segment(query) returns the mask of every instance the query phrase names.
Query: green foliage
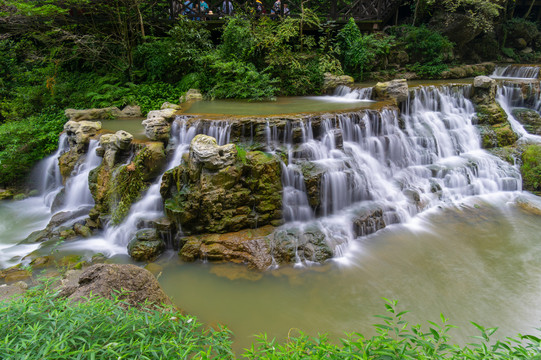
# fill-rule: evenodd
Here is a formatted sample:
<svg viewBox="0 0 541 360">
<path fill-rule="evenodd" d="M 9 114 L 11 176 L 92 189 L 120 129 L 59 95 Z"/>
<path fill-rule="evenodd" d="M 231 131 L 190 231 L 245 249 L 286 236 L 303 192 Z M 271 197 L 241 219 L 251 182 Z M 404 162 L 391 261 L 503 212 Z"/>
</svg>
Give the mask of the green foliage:
<svg viewBox="0 0 541 360">
<path fill-rule="evenodd" d="M 409 68 L 424 77 L 434 77 L 438 75 L 443 71 L 449 69 L 445 63 L 449 53 L 453 48 L 453 44 L 444 36 L 438 32 L 429 29 L 424 26 L 416 27 L 404 25 L 394 28 L 391 32 L 395 34 L 400 42 L 404 45 L 413 64 Z"/>
<path fill-rule="evenodd" d="M 216 358 L 225 359 L 232 358 L 230 332 L 225 329 L 216 330 L 206 329 L 193 317 L 185 316 L 171 308 L 159 309 L 142 304 L 144 309 L 129 308 L 121 299 L 122 293 L 115 294 L 114 300 L 94 297 L 85 302 L 74 303 L 67 299 L 56 297 L 57 292 L 52 289 L 51 283 L 47 282 L 42 285 L 30 290 L 23 296 L 10 301 L 0 303 L 0 358 L 5 359 L 133 359 L 179 359 L 194 358 L 205 359 Z"/>
<path fill-rule="evenodd" d="M 62 113 L 44 113 L 37 115 L 33 115 L 23 120 L 8 122 L 0 125 L 0 184 L 8 184 L 21 181 L 24 177 L 31 169 L 35 162 L 53 152 L 57 145 L 58 141 L 58 135 L 62 129 L 65 118 Z"/>
<path fill-rule="evenodd" d="M 362 35 L 353 18 L 351 18 L 348 22 L 340 31 L 337 36 L 337 41 L 338 51 L 346 72 L 362 81 L 364 72 L 368 72 L 378 67 L 384 67 L 385 60 L 391 49 L 394 43 L 394 37 L 390 36 L 385 36 L 374 34 Z"/>
<path fill-rule="evenodd" d="M 251 22 L 238 16 L 227 18 L 227 21 L 222 34 L 222 42 L 219 48 L 222 57 L 227 60 L 231 60 L 248 61 L 254 44 L 254 40 L 252 35 Z"/>
<path fill-rule="evenodd" d="M 521 172 L 523 177 L 523 181 L 526 189 L 533 191 L 541 191 L 541 146 L 537 145 L 529 145 L 524 151 L 522 155 L 522 163 Z"/>
<path fill-rule="evenodd" d="M 427 0 L 427 3 L 432 6 L 442 8 L 446 11 L 451 12 L 457 12 L 466 13 L 469 17 L 474 28 L 482 30 L 484 32 L 490 32 L 494 27 L 494 23 L 500 14 L 502 7 L 498 1 L 488 0 Z"/>
<path fill-rule="evenodd" d="M 136 78 L 141 81 L 147 81 L 152 82 L 157 81 L 174 82 L 178 80 L 182 71 L 181 65 L 172 51 L 175 45 L 170 38 L 161 39 L 159 38 L 147 38 L 147 41 L 137 46 L 134 52 L 134 61 Z"/>
</svg>

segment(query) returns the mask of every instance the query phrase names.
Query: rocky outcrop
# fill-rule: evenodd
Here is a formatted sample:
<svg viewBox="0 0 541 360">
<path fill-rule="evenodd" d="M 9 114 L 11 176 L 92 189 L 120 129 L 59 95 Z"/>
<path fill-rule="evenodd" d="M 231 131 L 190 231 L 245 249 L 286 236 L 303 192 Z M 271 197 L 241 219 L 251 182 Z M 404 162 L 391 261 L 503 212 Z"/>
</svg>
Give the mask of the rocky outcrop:
<svg viewBox="0 0 541 360">
<path fill-rule="evenodd" d="M 134 136 L 124 130 L 120 130 L 113 134 L 105 134 L 100 137 L 100 148 L 97 149 L 97 154 L 103 158 L 104 165 L 109 168 L 113 168 L 117 164 L 122 161 L 122 159 L 129 155 L 131 150 L 131 144 Z"/>
<path fill-rule="evenodd" d="M 138 231 L 128 245 L 128 252 L 131 257 L 137 261 L 152 261 L 160 255 L 165 249 L 165 244 L 159 235 L 157 229 L 144 229 Z"/>
<path fill-rule="evenodd" d="M 497 87 L 496 81 L 488 76 L 478 76 L 474 78 L 472 100 L 476 105 L 489 105 L 495 103 L 495 99 Z"/>
<path fill-rule="evenodd" d="M 150 140 L 155 141 L 161 141 L 166 142 L 169 140 L 171 127 L 169 123 L 164 118 L 160 117 L 156 117 L 154 118 L 150 118 L 142 122 L 142 124 L 145 128 L 145 134 Z"/>
<path fill-rule="evenodd" d="M 80 110 L 74 109 L 65 109 L 65 116 L 71 121 L 76 121 L 76 122 L 88 120 L 102 120 L 115 118 L 130 117 L 138 117 L 142 116 L 140 106 L 132 106 L 130 105 L 121 110 L 117 107 L 96 108 L 92 109 L 84 109 Z"/>
<path fill-rule="evenodd" d="M 83 155 L 87 152 L 89 143 L 91 139 L 95 139 L 98 135 L 98 133 L 101 129 L 101 122 L 87 121 L 82 121 L 78 122 L 72 121 L 68 121 L 64 126 L 68 141 L 69 147 L 68 151 L 61 155 L 59 159 L 59 166 L 64 182 L 71 175 L 75 167 L 83 159 Z"/>
<path fill-rule="evenodd" d="M 352 221 L 353 223 L 353 230 L 356 237 L 365 236 L 376 232 L 386 227 L 384 216 L 384 211 L 380 208 L 375 209 L 364 209 L 356 211 Z"/>
<path fill-rule="evenodd" d="M 299 261 L 322 262 L 333 257 L 333 251 L 327 242 L 325 235 L 318 226 L 314 224 L 310 224 L 299 228 L 287 228 L 277 229 L 271 237 L 270 242 L 271 254 L 277 263 L 282 264 L 294 263 Z"/>
<path fill-rule="evenodd" d="M 256 229 L 250 229 L 224 234 L 209 234 L 185 237 L 180 239 L 181 247 L 179 253 L 180 257 L 185 261 L 193 261 L 199 259 L 205 259 L 211 261 L 227 261 L 246 264 L 250 268 L 260 270 L 266 270 L 272 263 L 272 258 L 270 254 L 267 237 L 275 230 L 272 226 L 264 226 Z"/>
<path fill-rule="evenodd" d="M 374 88 L 374 92 L 376 99 L 381 100 L 392 100 L 397 104 L 408 99 L 408 85 L 406 79 L 398 79 L 387 82 L 378 82 Z"/>
<path fill-rule="evenodd" d="M 189 154 L 185 156 L 185 163 L 165 173 L 162 179 L 161 194 L 165 201 L 165 208 L 167 216 L 178 223 L 186 234 L 221 233 L 270 224 L 279 225 L 282 215 L 280 161 L 276 156 L 258 151 L 246 152 L 232 144 L 222 146 L 218 146 L 214 138 L 204 135 L 198 135 L 192 141 Z"/>
<path fill-rule="evenodd" d="M 162 305 L 172 305 L 171 301 L 164 292 L 156 279 L 149 271 L 134 265 L 126 264 L 121 265 L 115 264 L 97 264 L 91 266 L 84 270 L 78 280 L 77 285 L 66 285 L 59 294 L 60 297 L 66 297 L 77 302 L 84 302 L 88 297 L 95 296 L 111 299 L 117 296 L 126 306 L 131 306 L 145 308 L 149 305 L 161 306 Z"/>
<path fill-rule="evenodd" d="M 185 95 L 181 96 L 179 100 L 181 102 L 180 103 L 192 101 L 198 101 L 203 99 L 203 97 L 199 89 L 189 89 L 186 93 Z"/>
<path fill-rule="evenodd" d="M 324 73 L 324 78 L 322 88 L 322 93 L 332 93 L 337 87 L 341 85 L 348 86 L 353 86 L 354 81 L 353 77 L 346 75 L 334 75 L 330 73 Z"/>
</svg>

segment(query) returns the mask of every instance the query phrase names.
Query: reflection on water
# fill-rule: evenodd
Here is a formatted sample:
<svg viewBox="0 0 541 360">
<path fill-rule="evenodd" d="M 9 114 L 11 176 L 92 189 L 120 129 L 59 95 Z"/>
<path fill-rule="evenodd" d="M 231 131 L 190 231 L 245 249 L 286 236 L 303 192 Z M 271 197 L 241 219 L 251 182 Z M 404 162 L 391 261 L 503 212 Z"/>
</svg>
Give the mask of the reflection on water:
<svg viewBox="0 0 541 360">
<path fill-rule="evenodd" d="M 345 110 L 352 110 L 374 106 L 375 102 L 363 100 L 351 100 L 341 98 L 337 96 L 329 96 L 317 97 L 279 97 L 274 101 L 252 101 L 226 100 L 200 101 L 195 102 L 183 112 L 189 114 L 203 114 L 253 116 L 260 116 L 282 114 L 293 114 L 307 112 L 327 112 Z"/>
<path fill-rule="evenodd" d="M 199 317 L 204 323 L 225 323 L 236 335 L 235 343 L 238 351 L 256 339 L 251 335 L 265 331 L 272 337 L 284 339 L 291 328 L 301 329 L 311 335 L 326 331 L 334 338 L 342 336 L 344 332 L 360 331 L 368 335 L 374 334 L 371 324 L 378 323 L 371 315 L 384 313 L 382 297 L 399 300 L 400 308 L 411 310 L 409 320 L 414 323 L 424 323 L 428 320 L 438 320 L 441 312 L 460 328 L 451 332 L 454 341 L 466 342 L 468 336 L 477 335 L 469 320 L 488 326 L 499 326 L 498 337 L 534 332 L 534 328 L 541 326 L 541 310 L 538 306 L 541 292 L 541 243 L 538 235 L 541 231 L 539 216 L 526 213 L 507 202 L 513 195 L 507 194 L 485 199 L 475 198 L 451 208 L 432 210 L 418 217 L 409 225 L 395 225 L 356 242 L 345 259 L 309 269 L 285 268 L 263 274 L 253 274 L 241 266 L 179 263 L 175 256 L 161 264 L 164 268 L 160 281 L 167 292 L 182 309 Z"/>
</svg>

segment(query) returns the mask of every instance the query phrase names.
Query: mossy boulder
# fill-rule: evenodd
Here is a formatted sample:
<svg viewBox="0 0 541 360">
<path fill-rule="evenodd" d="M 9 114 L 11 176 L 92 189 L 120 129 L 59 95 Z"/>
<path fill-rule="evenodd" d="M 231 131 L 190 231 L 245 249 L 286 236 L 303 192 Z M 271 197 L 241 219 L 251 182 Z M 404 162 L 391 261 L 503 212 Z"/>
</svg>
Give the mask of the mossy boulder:
<svg viewBox="0 0 541 360">
<path fill-rule="evenodd" d="M 13 198 L 14 194 L 12 190 L 0 190 L 0 200 L 8 200 Z"/>
<path fill-rule="evenodd" d="M 507 115 L 500 105 L 495 102 L 488 104 L 483 104 L 476 106 L 477 118 L 477 122 L 482 125 L 493 125 L 507 123 Z"/>
<path fill-rule="evenodd" d="M 317 225 L 312 224 L 303 227 L 295 228 L 297 227 L 278 229 L 269 238 L 271 254 L 277 263 L 281 264 L 294 263 L 298 261 L 322 262 L 333 257 L 333 251 L 326 240 L 326 236 Z"/>
<path fill-rule="evenodd" d="M 517 108 L 513 109 L 512 113 L 516 120 L 520 122 L 528 133 L 537 135 L 541 135 L 541 115 L 537 112 L 535 110 L 523 108 Z"/>
<path fill-rule="evenodd" d="M 509 123 L 504 123 L 506 124 L 493 126 L 496 136 L 498 147 L 504 147 L 512 145 L 518 140 L 518 136 L 512 129 Z"/>
<path fill-rule="evenodd" d="M 247 229 L 236 232 L 221 234 L 209 234 L 185 237 L 181 239 L 182 246 L 179 252 L 179 256 L 185 261 L 193 261 L 199 259 L 203 259 L 211 261 L 242 263 L 246 264 L 250 268 L 260 270 L 264 270 L 271 266 L 272 262 L 266 238 L 270 234 L 274 231 L 273 227 L 268 225 L 255 229 Z"/>
<path fill-rule="evenodd" d="M 477 76 L 474 80 L 473 89 L 472 100 L 475 104 L 480 105 L 490 105 L 494 104 L 496 100 L 495 100 L 497 85 L 495 80 L 487 76 Z"/>
<path fill-rule="evenodd" d="M 281 219 L 281 174 L 280 161 L 276 156 L 258 151 L 244 152 L 240 154 L 234 144 L 218 146 L 214 138 L 199 134 L 193 140 L 185 163 L 165 173 L 162 179 L 161 190 L 167 216 L 172 220 L 178 223 L 186 234 L 215 233 L 223 233 L 275 223 Z"/>
<path fill-rule="evenodd" d="M 381 100 L 386 100 L 390 99 L 397 103 L 407 100 L 409 94 L 407 80 L 405 79 L 398 79 L 387 82 L 378 82 L 373 88 L 376 99 Z"/>
<path fill-rule="evenodd" d="M 138 261 L 152 261 L 160 255 L 165 249 L 165 243 L 160 237 L 156 229 L 144 229 L 138 231 L 128 245 L 128 252 L 131 257 Z"/>
<path fill-rule="evenodd" d="M 522 162 L 521 171 L 523 179 L 523 189 L 537 193 L 541 192 L 541 145 L 528 145 L 524 150 L 522 156 Z"/>
</svg>

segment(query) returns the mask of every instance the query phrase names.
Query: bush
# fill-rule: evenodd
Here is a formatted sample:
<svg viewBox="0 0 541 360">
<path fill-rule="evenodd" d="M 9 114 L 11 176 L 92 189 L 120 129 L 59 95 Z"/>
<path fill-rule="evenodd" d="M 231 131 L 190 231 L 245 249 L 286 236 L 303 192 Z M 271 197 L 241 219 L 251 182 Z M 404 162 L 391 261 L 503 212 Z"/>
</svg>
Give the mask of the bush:
<svg viewBox="0 0 541 360">
<path fill-rule="evenodd" d="M 127 308 L 120 298 L 121 293 L 112 300 L 94 297 L 83 303 L 74 303 L 66 299 L 55 298 L 56 293 L 45 284 L 26 293 L 24 297 L 20 297 L 9 302 L 0 302 L 0 358 L 5 359 L 162 359 L 213 358 L 225 359 L 234 357 L 231 350 L 231 333 L 224 329 L 217 330 L 205 329 L 194 318 L 183 315 L 171 308 L 159 310 L 150 307 L 143 309 Z"/>
<path fill-rule="evenodd" d="M 223 58 L 229 60 L 249 61 L 252 49 L 255 46 L 251 29 L 251 25 L 249 21 L 240 17 L 236 16 L 228 18 L 222 34 L 222 42 L 219 49 Z"/>
<path fill-rule="evenodd" d="M 541 145 L 529 145 L 524 151 L 522 155 L 522 164 L 521 171 L 523 178 L 524 186 L 525 190 L 535 191 L 537 192 L 541 191 Z"/>
<path fill-rule="evenodd" d="M 175 82 L 181 79 L 182 65 L 177 60 L 176 56 L 173 55 L 173 49 L 175 45 L 170 38 L 161 39 L 159 38 L 149 38 L 146 42 L 141 44 L 135 49 L 134 54 L 135 75 L 138 80 L 143 82 L 148 81 Z"/>
</svg>

